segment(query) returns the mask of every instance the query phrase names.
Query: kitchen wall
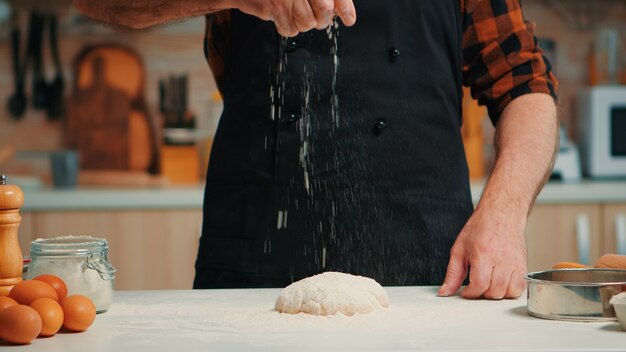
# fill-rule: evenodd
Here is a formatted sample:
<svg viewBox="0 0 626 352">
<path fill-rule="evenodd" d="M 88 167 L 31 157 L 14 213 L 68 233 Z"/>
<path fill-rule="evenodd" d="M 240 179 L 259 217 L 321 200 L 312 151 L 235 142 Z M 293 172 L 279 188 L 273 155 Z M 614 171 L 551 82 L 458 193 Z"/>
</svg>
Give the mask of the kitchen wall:
<svg viewBox="0 0 626 352">
<path fill-rule="evenodd" d="M 66 95 L 70 94 L 73 79 L 72 62 L 75 57 L 85 45 L 99 43 L 121 43 L 135 49 L 143 58 L 147 74 L 145 85 L 145 92 L 150 111 L 154 116 L 157 112 L 158 96 L 157 86 L 159 78 L 172 74 L 189 73 L 189 102 L 191 110 L 198 116 L 198 127 L 214 131 L 214 122 L 212 108 L 215 104 L 210 97 L 217 89 L 203 54 L 204 18 L 199 18 L 141 31 L 124 31 L 116 30 L 91 22 L 75 12 L 68 2 L 62 2 L 66 4 L 57 9 L 61 13 L 60 28 L 60 52 L 64 70 Z M 5 27 L 5 33 L 0 42 L 0 146 L 12 145 L 18 150 L 49 150 L 62 148 L 61 138 L 62 122 L 47 120 L 45 113 L 29 108 L 23 118 L 17 121 L 10 117 L 5 107 L 7 100 L 14 92 L 10 45 Z M 47 48 L 45 48 L 45 67 L 49 81 L 54 77 L 53 64 Z M 27 16 L 23 13 L 22 36 L 26 38 Z M 26 90 L 31 90 L 30 77 L 26 78 Z"/>
<path fill-rule="evenodd" d="M 152 113 L 156 114 L 157 98 L 157 82 L 159 78 L 170 73 L 190 73 L 190 106 L 199 119 L 200 127 L 213 131 L 214 124 L 211 95 L 216 89 L 209 69 L 203 56 L 202 43 L 204 28 L 204 18 L 199 18 L 141 31 L 117 31 L 86 20 L 74 11 L 68 2 L 58 1 L 57 9 L 62 15 L 60 33 L 60 49 L 65 72 L 67 95 L 72 81 L 71 62 L 85 44 L 108 42 L 119 42 L 132 47 L 143 56 L 147 70 L 146 97 Z M 562 3 L 577 3 L 574 1 L 526 0 L 524 6 L 527 18 L 537 23 L 537 36 L 554 39 L 557 46 L 554 65 L 560 81 L 560 99 L 561 119 L 570 130 L 571 135 L 576 136 L 575 125 L 575 97 L 577 92 L 587 81 L 587 57 L 590 45 L 595 36 L 595 29 L 572 29 L 562 11 L 549 4 Z M 13 80 L 10 56 L 10 47 L 5 26 L 0 42 L 0 146 L 13 145 L 19 150 L 48 150 L 61 148 L 61 123 L 54 121 L 48 121 L 44 114 L 30 108 L 23 119 L 16 121 L 9 117 L 5 108 L 6 101 L 13 91 Z M 596 27 L 618 23 L 623 39 L 626 39 L 625 26 L 619 23 L 626 23 L 626 13 L 624 1 L 589 1 L 597 11 L 586 11 L 587 22 L 596 23 Z M 47 56 L 45 66 L 49 80 L 53 77 L 52 61 Z M 603 9 L 602 4 L 618 4 Z"/>
<path fill-rule="evenodd" d="M 523 2 L 526 18 L 537 24 L 536 31 L 536 36 L 553 40 L 556 46 L 555 57 L 553 64 L 559 83 L 559 98 L 560 118 L 568 129 L 570 136 L 577 139 L 576 112 L 576 96 L 579 90 L 588 84 L 588 55 L 599 31 L 606 28 L 616 28 L 621 35 L 622 49 L 622 77 L 626 70 L 626 26 L 626 1 L 576 0 L 549 1 L 544 0 L 527 0 Z M 557 4 L 570 5 L 562 8 Z"/>
</svg>

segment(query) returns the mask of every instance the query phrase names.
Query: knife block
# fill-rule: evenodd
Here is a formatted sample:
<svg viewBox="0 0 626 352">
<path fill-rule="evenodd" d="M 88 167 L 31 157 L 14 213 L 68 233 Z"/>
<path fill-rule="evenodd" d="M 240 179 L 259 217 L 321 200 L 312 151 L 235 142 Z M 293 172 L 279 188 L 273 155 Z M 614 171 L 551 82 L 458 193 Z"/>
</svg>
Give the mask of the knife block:
<svg viewBox="0 0 626 352">
<path fill-rule="evenodd" d="M 13 286 L 22 281 L 23 259 L 18 240 L 18 230 L 21 220 L 19 209 L 23 204 L 24 199 L 22 190 L 16 186 L 6 184 L 6 176 L 2 175 L 0 178 L 0 296 L 7 296 Z"/>
</svg>

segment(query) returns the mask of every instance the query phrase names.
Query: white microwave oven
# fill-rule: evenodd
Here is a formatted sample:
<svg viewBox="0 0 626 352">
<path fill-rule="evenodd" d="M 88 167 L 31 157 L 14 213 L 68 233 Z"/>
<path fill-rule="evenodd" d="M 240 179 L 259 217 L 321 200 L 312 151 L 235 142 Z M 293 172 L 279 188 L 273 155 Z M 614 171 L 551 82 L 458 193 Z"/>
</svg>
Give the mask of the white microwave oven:
<svg viewBox="0 0 626 352">
<path fill-rule="evenodd" d="M 626 86 L 599 86 L 588 88 L 579 95 L 579 125 L 580 149 L 584 174 L 593 178 L 626 178 Z"/>
</svg>

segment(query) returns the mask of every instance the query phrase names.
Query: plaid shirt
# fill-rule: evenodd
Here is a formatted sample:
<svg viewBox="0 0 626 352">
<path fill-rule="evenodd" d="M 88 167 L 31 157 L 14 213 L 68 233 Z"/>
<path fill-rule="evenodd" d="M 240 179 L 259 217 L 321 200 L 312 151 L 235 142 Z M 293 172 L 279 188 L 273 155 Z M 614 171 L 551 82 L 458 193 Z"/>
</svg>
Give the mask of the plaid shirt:
<svg viewBox="0 0 626 352">
<path fill-rule="evenodd" d="M 491 120 L 495 124 L 503 110 L 513 99 L 528 93 L 546 93 L 556 99 L 557 80 L 552 73 L 550 64 L 540 48 L 534 35 L 534 24 L 524 20 L 521 7 L 520 0 L 460 0 L 463 20 L 462 59 L 463 83 L 471 88 L 471 95 L 482 105 L 487 106 Z M 206 36 L 204 50 L 218 86 L 222 86 L 224 67 L 224 58 L 227 51 L 229 32 L 230 10 L 207 15 Z"/>
</svg>

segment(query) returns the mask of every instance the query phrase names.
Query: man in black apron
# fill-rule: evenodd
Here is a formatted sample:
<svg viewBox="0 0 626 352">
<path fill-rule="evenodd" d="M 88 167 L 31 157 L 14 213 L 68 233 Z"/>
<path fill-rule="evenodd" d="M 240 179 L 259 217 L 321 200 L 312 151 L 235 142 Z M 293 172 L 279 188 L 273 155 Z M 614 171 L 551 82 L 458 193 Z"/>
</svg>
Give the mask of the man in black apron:
<svg viewBox="0 0 626 352">
<path fill-rule="evenodd" d="M 228 27 L 220 29 L 209 15 L 208 29 L 214 39 L 228 44 L 207 42 L 205 47 L 222 50 L 223 70 L 217 82 L 224 99 L 224 109 L 214 141 L 206 183 L 203 227 L 193 288 L 283 287 L 296 280 L 325 271 L 339 271 L 371 277 L 383 285 L 439 285 L 447 278 L 440 295 L 454 294 L 466 276 L 468 265 L 473 267 L 466 297 L 517 297 L 522 290 L 526 259 L 522 233 L 527 213 L 549 167 L 554 147 L 555 119 L 549 105 L 542 113 L 549 127 L 540 144 L 542 148 L 519 162 L 524 170 L 532 169 L 517 191 L 498 195 L 514 164 L 501 162 L 485 194 L 511 207 L 512 217 L 509 225 L 489 205 L 478 204 L 483 211 L 468 222 L 473 211 L 464 151 L 460 132 L 463 60 L 470 50 L 481 52 L 479 47 L 461 51 L 466 22 L 481 17 L 463 18 L 460 0 L 414 1 L 354 1 L 359 20 L 351 27 L 332 25 L 324 31 L 309 30 L 328 26 L 332 12 L 319 12 L 315 0 L 297 16 L 282 11 L 260 13 L 253 5 L 228 10 Z M 356 18 L 349 1 L 337 1 L 335 12 L 350 26 Z M 517 125 L 509 123 L 500 129 L 507 139 Z M 305 13 L 316 15 L 316 21 L 298 21 Z M 491 106 L 494 123 L 502 112 Z M 492 234 L 491 230 L 512 230 L 513 234 Z M 495 255 L 489 243 L 502 246 Z M 494 18 L 499 7 L 492 7 Z M 484 214 L 494 214 L 494 221 Z"/>
</svg>

